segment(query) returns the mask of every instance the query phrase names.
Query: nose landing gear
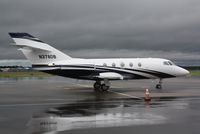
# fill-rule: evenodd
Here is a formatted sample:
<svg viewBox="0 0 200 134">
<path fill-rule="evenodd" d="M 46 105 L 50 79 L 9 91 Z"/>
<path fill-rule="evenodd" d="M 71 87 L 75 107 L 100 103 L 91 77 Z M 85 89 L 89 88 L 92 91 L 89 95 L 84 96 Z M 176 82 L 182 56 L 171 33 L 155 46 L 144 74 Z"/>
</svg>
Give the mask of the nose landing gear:
<svg viewBox="0 0 200 134">
<path fill-rule="evenodd" d="M 160 79 L 158 84 L 156 85 L 156 89 L 162 89 L 162 79 Z"/>
</svg>

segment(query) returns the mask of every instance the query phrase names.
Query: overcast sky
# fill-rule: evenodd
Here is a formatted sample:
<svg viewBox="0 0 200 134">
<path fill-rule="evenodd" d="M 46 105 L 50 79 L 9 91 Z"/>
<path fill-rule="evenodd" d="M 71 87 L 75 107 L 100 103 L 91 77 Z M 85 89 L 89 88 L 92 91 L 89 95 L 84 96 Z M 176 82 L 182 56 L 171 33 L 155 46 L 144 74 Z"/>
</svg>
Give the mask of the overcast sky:
<svg viewBox="0 0 200 134">
<path fill-rule="evenodd" d="M 200 59 L 200 0 L 0 0 L 0 59 L 24 59 L 24 55 L 8 44 L 12 42 L 7 32 L 27 32 L 50 44 L 58 49 L 63 51 L 73 57 L 140 57 L 156 57 L 172 59 Z"/>
</svg>

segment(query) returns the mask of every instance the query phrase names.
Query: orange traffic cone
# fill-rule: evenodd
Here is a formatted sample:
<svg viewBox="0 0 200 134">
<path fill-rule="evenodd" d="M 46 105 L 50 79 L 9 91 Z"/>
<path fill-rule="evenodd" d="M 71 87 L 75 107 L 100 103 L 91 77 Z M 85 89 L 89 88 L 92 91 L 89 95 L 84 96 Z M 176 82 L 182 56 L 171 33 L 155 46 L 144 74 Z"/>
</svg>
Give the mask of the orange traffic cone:
<svg viewBox="0 0 200 134">
<path fill-rule="evenodd" d="M 149 90 L 150 89 L 146 89 L 145 94 L 144 100 L 148 102 L 149 101 L 151 101 Z"/>
</svg>

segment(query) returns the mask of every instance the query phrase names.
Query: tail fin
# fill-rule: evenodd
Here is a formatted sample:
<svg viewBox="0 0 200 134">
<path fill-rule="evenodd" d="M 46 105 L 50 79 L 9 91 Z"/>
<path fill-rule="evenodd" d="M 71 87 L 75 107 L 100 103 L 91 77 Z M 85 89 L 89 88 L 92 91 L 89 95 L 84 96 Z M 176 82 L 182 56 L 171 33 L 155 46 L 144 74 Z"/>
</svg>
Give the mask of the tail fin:
<svg viewBox="0 0 200 134">
<path fill-rule="evenodd" d="M 9 33 L 9 34 L 14 41 L 15 43 L 14 45 L 20 48 L 19 51 L 20 49 L 29 61 L 33 64 L 52 64 L 56 62 L 57 61 L 61 61 L 71 59 L 71 57 L 56 49 L 47 44 L 31 35 L 27 33 Z"/>
</svg>

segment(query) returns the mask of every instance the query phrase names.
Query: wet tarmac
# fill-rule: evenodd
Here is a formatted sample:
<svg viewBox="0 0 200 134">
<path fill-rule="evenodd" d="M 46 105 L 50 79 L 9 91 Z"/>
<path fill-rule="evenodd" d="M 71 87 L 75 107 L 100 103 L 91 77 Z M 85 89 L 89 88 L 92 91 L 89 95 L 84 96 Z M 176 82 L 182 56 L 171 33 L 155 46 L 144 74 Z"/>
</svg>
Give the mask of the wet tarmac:
<svg viewBox="0 0 200 134">
<path fill-rule="evenodd" d="M 175 78 L 175 79 L 164 80 L 163 90 L 156 90 L 154 87 L 157 81 L 146 80 L 126 81 L 118 81 L 112 82 L 112 87 L 110 91 L 102 93 L 100 92 L 94 92 L 92 86 L 93 83 L 89 81 L 80 81 L 58 77 L 49 77 L 51 78 L 46 78 L 0 79 L 0 133 L 5 134 L 39 134 L 43 133 L 48 134 L 94 134 L 111 133 L 119 134 L 124 133 L 128 134 L 139 133 L 158 133 L 167 134 L 171 133 L 184 134 L 200 134 L 200 77 Z M 144 96 L 144 92 L 147 87 L 150 90 L 151 102 L 145 102 L 143 98 Z"/>
</svg>

